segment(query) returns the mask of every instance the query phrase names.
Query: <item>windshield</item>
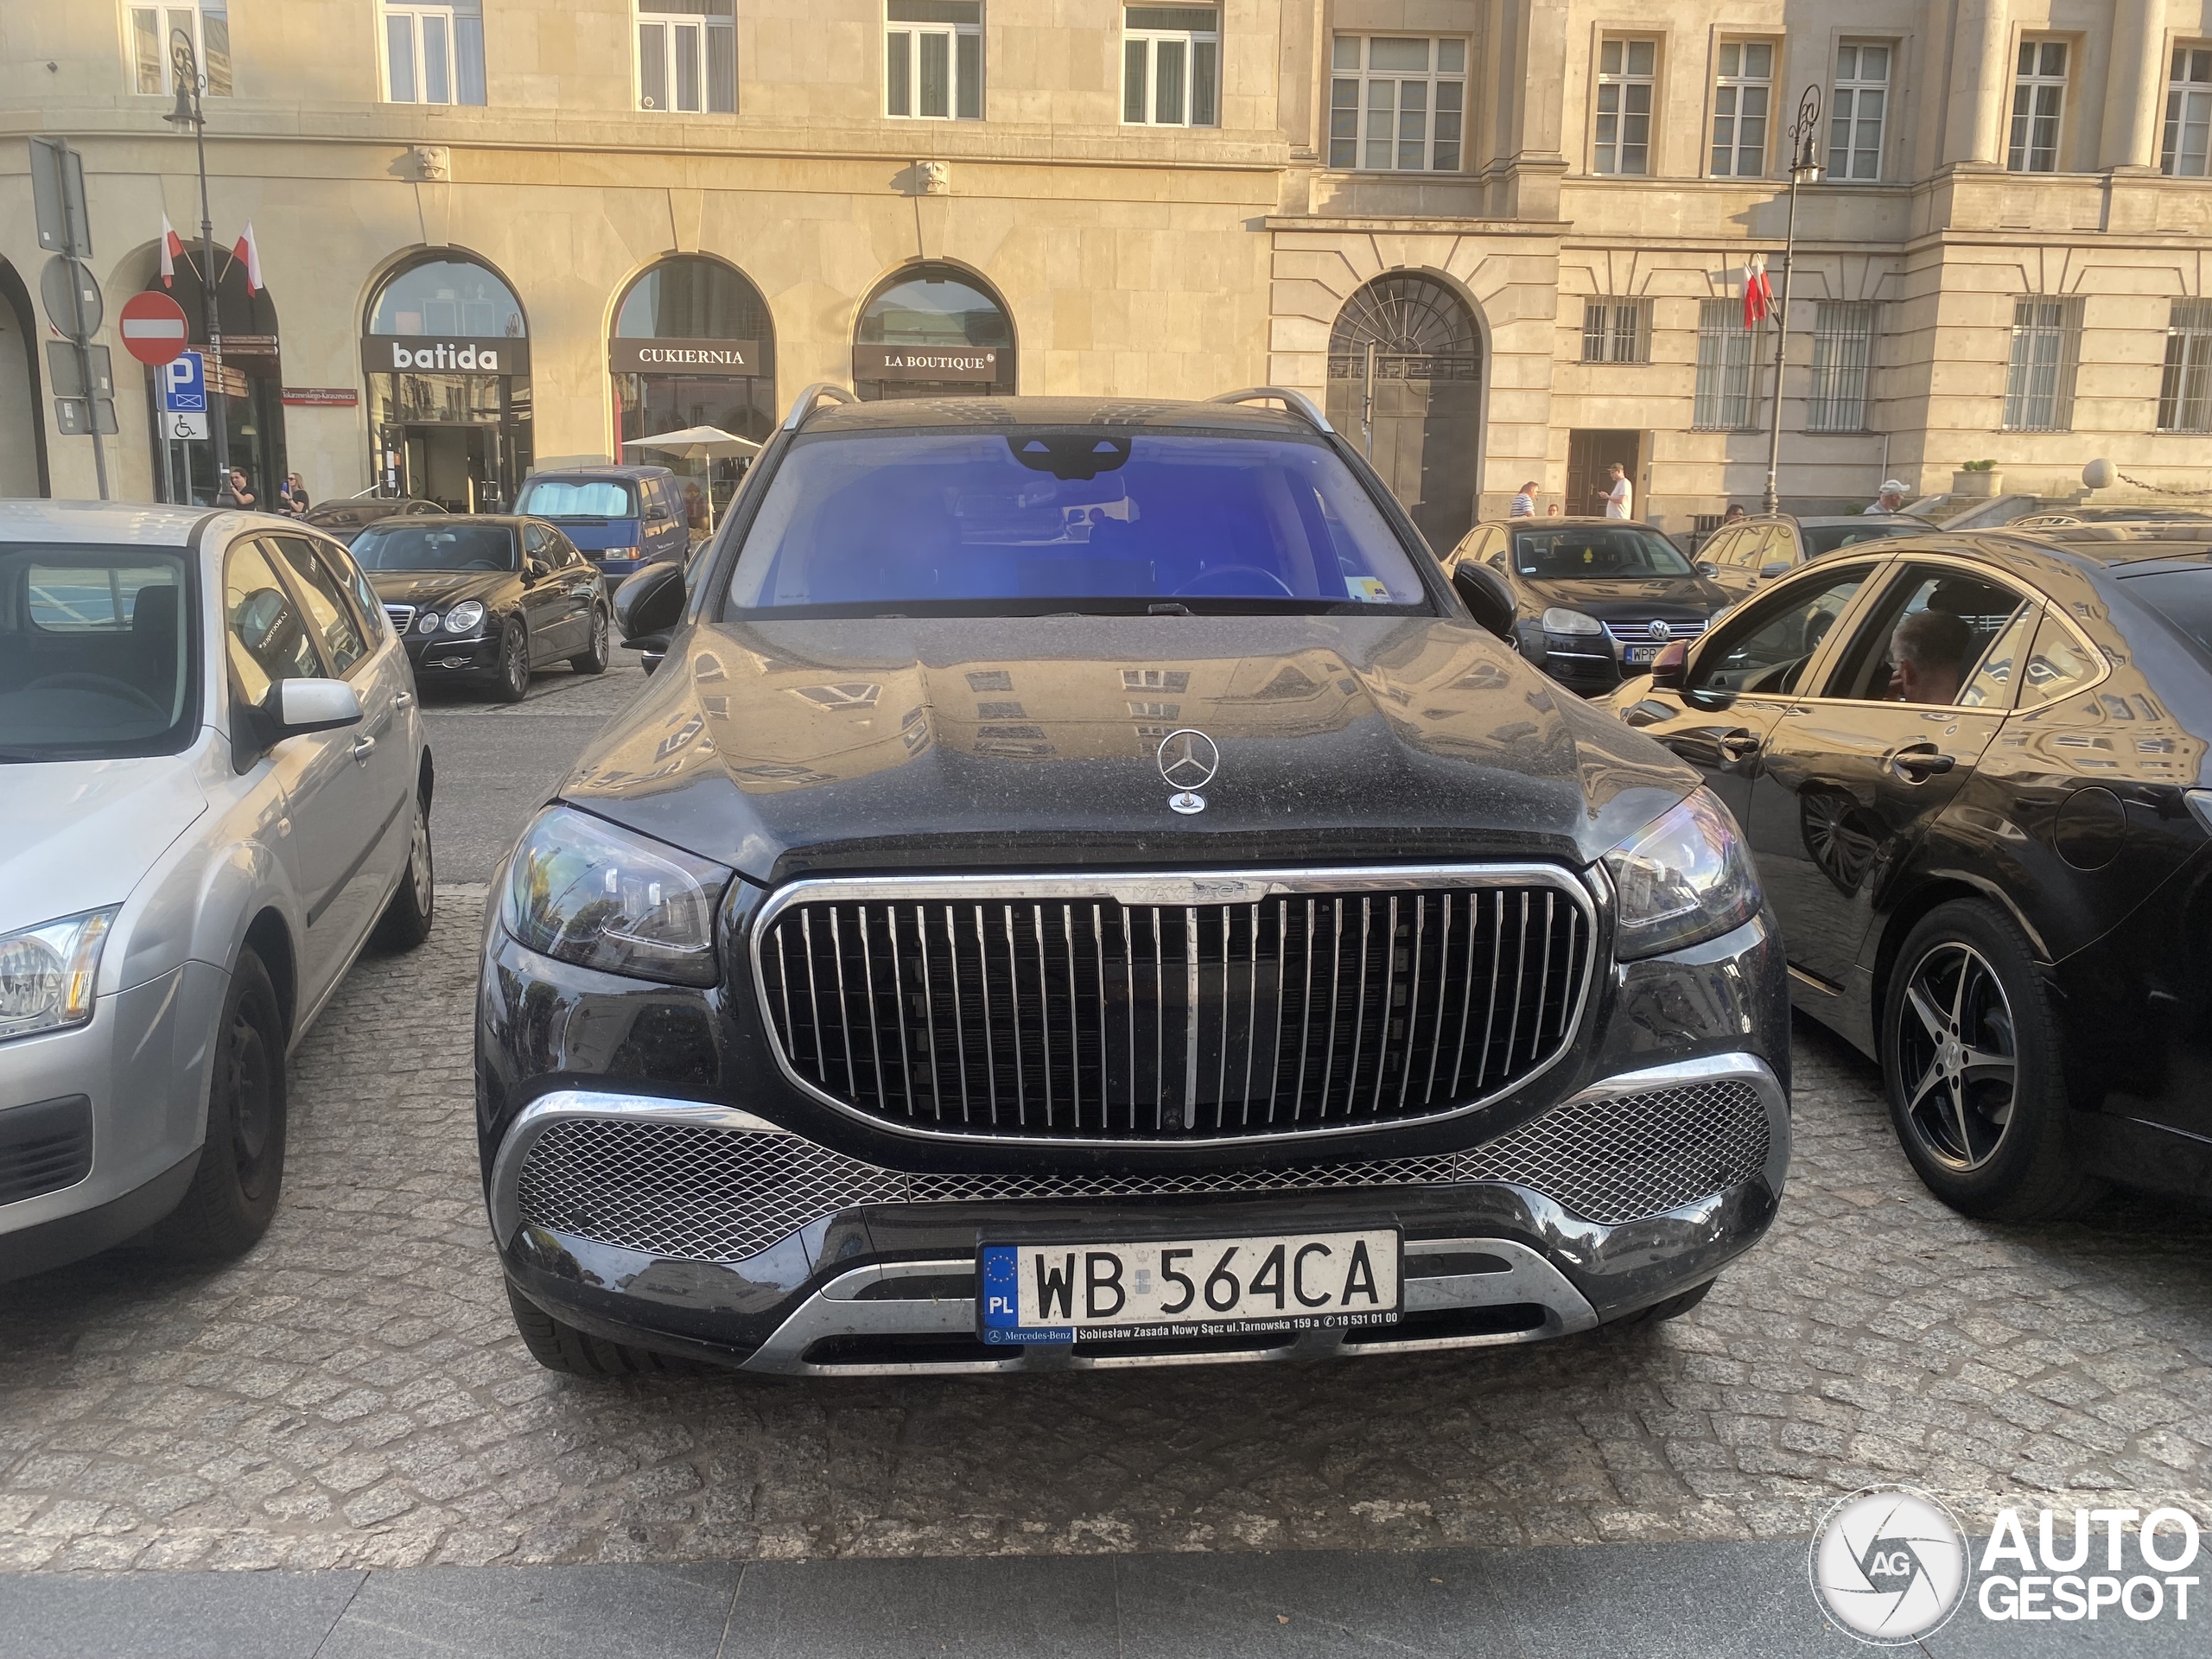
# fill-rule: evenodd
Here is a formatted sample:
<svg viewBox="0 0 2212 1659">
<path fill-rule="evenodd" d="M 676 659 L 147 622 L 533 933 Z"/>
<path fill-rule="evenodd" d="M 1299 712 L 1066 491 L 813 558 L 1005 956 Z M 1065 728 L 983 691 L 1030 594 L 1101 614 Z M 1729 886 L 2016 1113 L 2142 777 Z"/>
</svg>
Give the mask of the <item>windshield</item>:
<svg viewBox="0 0 2212 1659">
<path fill-rule="evenodd" d="M 2170 570 L 2123 577 L 2127 594 L 2139 602 L 2145 602 L 2208 658 L 2212 658 L 2212 566 L 2190 569 Z"/>
<path fill-rule="evenodd" d="M 1516 569 L 1521 575 L 1544 580 L 1691 576 L 1690 562 L 1661 535 L 1638 527 L 1574 526 L 1554 530 L 1516 531 L 1513 540 Z"/>
<path fill-rule="evenodd" d="M 170 753 L 181 749 L 195 724 L 188 695 L 194 655 L 188 627 L 184 560 L 180 553 L 143 548 L 96 550 L 17 545 L 0 548 L 0 761 L 110 758 Z"/>
<path fill-rule="evenodd" d="M 1299 440 L 1031 429 L 983 433 L 823 435 L 800 439 L 778 469 L 740 556 L 730 598 L 741 610 L 969 614 L 1096 611 L 1325 612 L 1386 606 L 1427 607 L 1428 597 L 1406 551 L 1357 480 L 1325 444 Z"/>
<path fill-rule="evenodd" d="M 1874 523 L 1801 526 L 1801 531 L 1808 557 L 1817 557 L 1851 545 L 1926 531 L 1930 527 L 1921 524 Z"/>
<path fill-rule="evenodd" d="M 630 483 L 612 480 L 569 480 L 535 478 L 525 482 L 516 504 L 517 512 L 554 519 L 572 518 L 626 518 L 638 517 L 635 492 Z"/>
<path fill-rule="evenodd" d="M 486 570 L 507 572 L 516 569 L 515 537 L 512 529 L 496 525 L 419 523 L 387 523 L 373 525 L 361 532 L 350 545 L 354 558 L 365 569 L 391 571 Z"/>
</svg>

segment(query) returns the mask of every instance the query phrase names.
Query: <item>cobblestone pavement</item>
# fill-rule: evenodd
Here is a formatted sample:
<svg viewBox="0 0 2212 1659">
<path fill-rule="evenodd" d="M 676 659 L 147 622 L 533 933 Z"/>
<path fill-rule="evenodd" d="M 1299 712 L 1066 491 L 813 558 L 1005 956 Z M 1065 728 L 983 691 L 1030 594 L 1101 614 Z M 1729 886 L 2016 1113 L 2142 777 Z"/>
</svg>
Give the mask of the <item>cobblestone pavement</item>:
<svg viewBox="0 0 2212 1659">
<path fill-rule="evenodd" d="M 1799 1030 L 1796 1166 L 1777 1228 L 1693 1316 L 1657 1329 L 1458 1357 L 982 1380 L 766 1382 L 715 1376 L 592 1386 L 539 1371 L 514 1337 L 486 1232 L 472 1150 L 467 1014 L 480 890 L 450 889 L 434 940 L 415 957 L 363 961 L 296 1060 L 294 1141 L 283 1208 L 269 1236 L 240 1264 L 192 1273 L 122 1254 L 0 1290 L 0 1567 L 54 1570 L 1497 1544 L 1802 1535 L 1829 1497 L 1886 1478 L 1931 1486 L 1986 1525 L 1993 1502 L 2184 1501 L 2202 1512 L 2212 1453 L 2212 1218 L 2196 1210 L 2118 1200 L 2084 1224 L 2030 1231 L 1961 1221 L 1923 1194 L 1897 1151 L 1868 1070 L 1815 1030 Z"/>
</svg>

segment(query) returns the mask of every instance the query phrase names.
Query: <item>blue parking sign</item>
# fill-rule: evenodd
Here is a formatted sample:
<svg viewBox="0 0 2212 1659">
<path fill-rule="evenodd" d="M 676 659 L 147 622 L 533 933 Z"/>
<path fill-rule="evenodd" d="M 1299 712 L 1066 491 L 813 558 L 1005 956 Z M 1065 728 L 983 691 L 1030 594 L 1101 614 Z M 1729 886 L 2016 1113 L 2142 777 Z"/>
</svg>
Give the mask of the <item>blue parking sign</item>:
<svg viewBox="0 0 2212 1659">
<path fill-rule="evenodd" d="M 208 410 L 203 355 L 197 350 L 188 350 L 158 370 L 162 384 L 162 411 L 168 413 L 204 413 Z"/>
</svg>

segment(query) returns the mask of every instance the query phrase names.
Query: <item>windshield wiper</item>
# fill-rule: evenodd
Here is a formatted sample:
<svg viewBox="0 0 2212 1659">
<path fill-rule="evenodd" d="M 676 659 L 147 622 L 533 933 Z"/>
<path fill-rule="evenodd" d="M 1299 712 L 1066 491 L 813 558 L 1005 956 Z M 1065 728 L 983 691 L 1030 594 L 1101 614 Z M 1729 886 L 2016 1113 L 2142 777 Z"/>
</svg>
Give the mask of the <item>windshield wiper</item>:
<svg viewBox="0 0 2212 1659">
<path fill-rule="evenodd" d="M 1150 603 L 1147 606 L 1146 613 L 1153 616 L 1191 615 L 1195 614 L 1188 606 L 1179 601 L 1167 601 Z"/>
</svg>

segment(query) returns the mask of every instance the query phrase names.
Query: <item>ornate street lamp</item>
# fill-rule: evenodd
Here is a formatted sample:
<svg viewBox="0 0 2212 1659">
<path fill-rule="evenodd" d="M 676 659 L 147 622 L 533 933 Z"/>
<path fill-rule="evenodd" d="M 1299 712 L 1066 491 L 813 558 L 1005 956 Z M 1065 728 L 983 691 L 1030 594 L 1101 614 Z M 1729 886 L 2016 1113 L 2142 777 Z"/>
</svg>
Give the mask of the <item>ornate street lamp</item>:
<svg viewBox="0 0 2212 1659">
<path fill-rule="evenodd" d="M 205 151 L 204 91 L 190 35 L 181 28 L 172 30 L 171 64 L 176 105 L 165 120 L 180 127 L 189 125 L 194 130 L 202 214 L 203 268 L 201 275 L 209 364 L 207 377 L 210 430 L 213 446 L 216 495 L 219 496 L 227 484 L 230 466 L 227 437 L 227 412 L 221 387 L 222 342 L 217 300 L 217 281 Z"/>
<path fill-rule="evenodd" d="M 1770 451 L 1762 511 L 1770 515 L 1778 512 L 1777 482 L 1783 385 L 1787 340 L 1798 185 L 1819 182 L 1822 171 L 1818 151 L 1821 97 L 1818 85 L 1806 88 L 1792 129 L 1789 202 L 1783 263 L 1783 281 L 1777 308 L 1777 339 L 1775 357 L 1774 391 L 1770 410 Z"/>
</svg>

